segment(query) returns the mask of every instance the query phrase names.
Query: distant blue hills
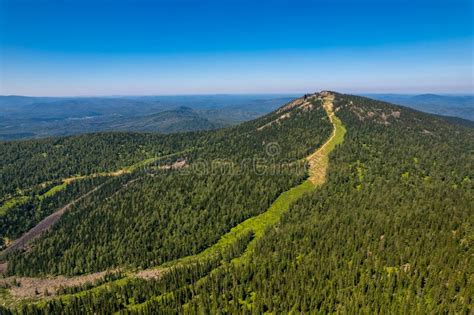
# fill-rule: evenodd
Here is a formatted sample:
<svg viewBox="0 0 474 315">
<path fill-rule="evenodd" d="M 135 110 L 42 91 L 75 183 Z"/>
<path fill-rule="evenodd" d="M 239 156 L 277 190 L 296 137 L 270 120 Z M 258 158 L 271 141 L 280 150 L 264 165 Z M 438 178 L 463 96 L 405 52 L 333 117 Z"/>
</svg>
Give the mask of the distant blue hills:
<svg viewBox="0 0 474 315">
<path fill-rule="evenodd" d="M 0 140 L 12 140 L 71 135 L 81 133 L 108 131 L 127 131 L 168 133 L 215 129 L 235 124 L 252 119 L 272 111 L 299 95 L 198 95 L 196 96 L 125 96 L 103 97 L 38 97 L 16 96 L 0 96 Z"/>
<path fill-rule="evenodd" d="M 434 114 L 461 118 L 474 121 L 474 95 L 449 95 L 427 94 L 414 95 L 396 94 L 363 94 L 361 95 L 375 99 L 409 107 L 422 111 Z"/>
</svg>

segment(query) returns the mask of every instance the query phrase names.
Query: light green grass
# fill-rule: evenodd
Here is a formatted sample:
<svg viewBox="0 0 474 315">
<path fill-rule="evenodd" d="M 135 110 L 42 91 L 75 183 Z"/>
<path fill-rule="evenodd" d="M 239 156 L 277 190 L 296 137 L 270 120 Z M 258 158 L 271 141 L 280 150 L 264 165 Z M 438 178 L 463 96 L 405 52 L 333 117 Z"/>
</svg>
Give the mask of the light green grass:
<svg viewBox="0 0 474 315">
<path fill-rule="evenodd" d="M 307 179 L 302 184 L 298 185 L 283 193 L 274 201 L 267 211 L 257 216 L 247 219 L 233 228 L 227 233 L 222 236 L 218 242 L 198 254 L 181 258 L 171 262 L 164 264 L 157 268 L 162 269 L 204 261 L 210 258 L 238 241 L 238 239 L 250 232 L 254 232 L 254 237 L 249 243 L 244 253 L 239 257 L 233 259 L 230 263 L 235 264 L 244 263 L 254 250 L 257 243 L 265 234 L 267 229 L 277 224 L 280 220 L 283 214 L 288 211 L 292 203 L 301 198 L 304 194 L 309 193 L 315 190 L 316 186 Z M 147 301 L 139 304 L 129 304 L 126 309 L 130 309 L 138 310 L 143 308 L 150 300 Z M 168 292 L 162 295 L 153 297 L 151 300 L 159 301 L 166 297 L 172 296 L 175 292 Z M 209 273 L 217 272 L 221 266 L 213 270 Z M 205 281 L 206 276 L 196 282 Z"/>
<path fill-rule="evenodd" d="M 217 254 L 223 250 L 236 242 L 242 237 L 251 232 L 254 232 L 254 237 L 247 247 L 246 251 L 241 257 L 246 256 L 254 249 L 256 242 L 264 236 L 266 230 L 270 227 L 278 223 L 282 215 L 287 212 L 291 204 L 300 198 L 306 193 L 313 191 L 315 187 L 312 183 L 307 180 L 301 184 L 292 188 L 287 191 L 282 193 L 264 213 L 246 220 L 234 227 L 220 238 L 218 242 L 198 254 L 181 258 L 164 264 L 157 268 L 163 268 L 205 260 L 210 257 Z"/>
<path fill-rule="evenodd" d="M 53 187 L 49 190 L 43 194 L 38 196 L 38 199 L 42 200 L 43 199 L 49 197 L 50 197 L 61 191 L 65 189 L 67 185 L 66 183 L 62 183 L 62 184 L 57 185 Z"/>
<path fill-rule="evenodd" d="M 325 155 L 329 156 L 330 153 L 334 150 L 337 145 L 342 143 L 344 139 L 344 137 L 347 131 L 345 127 L 340 119 L 334 115 L 333 116 L 333 124 L 335 128 L 335 136 L 327 145 L 323 150 Z"/>
<path fill-rule="evenodd" d="M 0 206 L 0 216 L 2 216 L 6 214 L 8 210 L 12 208 L 17 205 L 20 205 L 26 203 L 29 199 L 29 197 L 25 196 L 20 196 L 8 200 L 4 202 L 5 203 Z"/>
</svg>

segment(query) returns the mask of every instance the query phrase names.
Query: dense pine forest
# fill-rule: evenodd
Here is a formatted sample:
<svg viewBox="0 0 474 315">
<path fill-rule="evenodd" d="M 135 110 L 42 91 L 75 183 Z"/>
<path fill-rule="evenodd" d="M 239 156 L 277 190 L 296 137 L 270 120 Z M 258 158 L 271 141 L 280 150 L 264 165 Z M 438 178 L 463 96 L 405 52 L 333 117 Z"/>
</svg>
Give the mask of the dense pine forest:
<svg viewBox="0 0 474 315">
<path fill-rule="evenodd" d="M 51 138 L 39 140 L 0 142 L 0 157 L 3 161 L 0 173 L 0 179 L 2 183 L 0 194 L 4 197 L 8 197 L 24 190 L 28 190 L 37 185 L 48 181 L 80 175 L 117 170 L 148 158 L 164 155 L 183 150 L 191 145 L 199 133 L 176 134 L 163 136 L 154 134 L 132 133 L 103 133 L 101 134 L 89 134 L 60 138 Z"/>
<path fill-rule="evenodd" d="M 333 111 L 347 130 L 343 140 L 329 156 L 329 166 L 325 183 L 292 203 L 277 225 L 268 228 L 261 238 L 247 232 L 213 254 L 198 256 L 244 221 L 266 212 L 281 194 L 304 182 L 308 175 L 304 158 L 324 144 L 332 135 L 333 126 L 318 94 L 306 96 L 256 120 L 227 129 L 169 135 L 109 133 L 32 141 L 1 143 L 3 165 L 1 173 L 3 204 L 11 203 L 0 217 L 0 235 L 5 239 L 15 239 L 52 212 L 95 187 L 101 187 L 88 197 L 74 204 L 49 231 L 33 242 L 29 248 L 7 255 L 7 277 L 77 275 L 120 268 L 124 273 L 96 283 L 61 289 L 60 295 L 43 294 L 0 308 L 0 314 L 77 314 L 82 313 L 175 314 L 350 313 L 470 313 L 474 307 L 474 183 L 474 130 L 435 116 L 363 97 L 333 93 Z M 134 277 L 133 272 L 164 265 L 160 276 L 151 278 Z M 58 193 L 46 193 L 67 178 L 80 175 L 87 177 L 67 183 Z M 17 282 L 10 282 L 0 292 L 0 299 L 14 300 L 9 291 Z M 119 176 L 108 174 L 122 169 L 128 170 Z"/>
</svg>

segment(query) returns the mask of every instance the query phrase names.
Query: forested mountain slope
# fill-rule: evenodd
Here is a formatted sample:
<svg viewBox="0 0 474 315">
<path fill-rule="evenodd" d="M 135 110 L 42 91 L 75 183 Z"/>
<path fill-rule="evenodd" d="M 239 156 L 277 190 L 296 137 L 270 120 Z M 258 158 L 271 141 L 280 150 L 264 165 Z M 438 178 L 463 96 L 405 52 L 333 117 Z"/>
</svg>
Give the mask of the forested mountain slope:
<svg viewBox="0 0 474 315">
<path fill-rule="evenodd" d="M 57 180 L 77 175 L 85 175 L 100 172 L 114 171 L 151 157 L 161 156 L 189 148 L 199 135 L 199 133 L 166 135 L 162 135 L 135 133 L 100 133 L 58 138 L 51 138 L 39 140 L 0 142 L 0 156 L 3 162 L 0 172 L 0 177 L 2 184 L 0 191 L 1 195 L 6 197 L 39 184 L 52 180 Z"/>
<path fill-rule="evenodd" d="M 50 302 L 24 306 L 23 311 L 40 313 L 115 312 L 148 314 L 165 313 L 259 313 L 368 312 L 469 313 L 473 306 L 474 204 L 473 197 L 474 129 L 453 124 L 441 118 L 367 98 L 332 93 L 332 110 L 347 130 L 343 140 L 329 156 L 329 166 L 325 184 L 294 201 L 276 228 L 271 228 L 255 242 L 255 249 L 244 259 L 239 259 L 253 235 L 245 234 L 218 256 L 211 256 L 190 265 L 182 263 L 152 280 L 113 281 L 103 289 L 76 288 L 68 293 L 84 290 L 81 294 L 54 298 Z M 67 212 L 52 230 L 33 243 L 31 250 L 8 256 L 8 273 L 17 275 L 81 274 L 120 266 L 133 269 L 155 266 L 177 258 L 200 253 L 241 222 L 264 212 L 281 193 L 303 182 L 307 175 L 306 167 L 298 167 L 303 159 L 330 138 L 333 129 L 320 100 L 328 92 L 301 98 L 262 118 L 228 129 L 182 135 L 184 142 L 165 153 L 177 153 L 169 160 L 156 160 L 147 167 L 130 173 L 125 181 L 101 192 Z"/>
<path fill-rule="evenodd" d="M 146 267 L 159 264 L 169 260 L 196 253 L 218 240 L 221 235 L 240 222 L 265 210 L 280 193 L 294 186 L 305 177 L 304 167 L 292 168 L 283 164 L 299 164 L 308 151 L 320 145 L 329 135 L 331 127 L 325 112 L 318 101 L 309 108 L 291 108 L 265 116 L 255 121 L 221 131 L 192 134 L 182 142 L 177 136 L 162 137 L 147 135 L 150 141 L 140 141 L 135 134 L 129 141 L 134 144 L 129 150 L 135 154 L 137 147 L 145 147 L 152 151 L 176 142 L 174 159 L 182 159 L 190 167 L 179 170 L 170 170 L 163 166 L 174 161 L 160 161 L 130 175 L 130 184 L 114 184 L 120 180 L 114 180 L 87 200 L 80 202 L 62 218 L 51 232 L 35 244 L 32 251 L 12 257 L 15 261 L 9 265 L 10 272 L 24 274 L 79 274 L 119 266 Z M 82 152 L 71 138 L 67 138 L 73 144 L 62 149 Z M 117 194 L 109 193 L 118 185 L 124 185 Z M 274 173 L 271 165 L 284 166 Z M 275 123 L 275 128 L 264 127 L 270 123 Z M 7 211 L 6 219 L 10 213 L 16 214 L 20 211 Z M 310 124 L 314 127 L 304 129 L 304 124 Z M 7 219 L 6 226 L 16 221 Z M 18 234 L 5 235 L 13 239 Z M 109 149 L 119 151 L 115 145 Z M 85 167 L 94 164 L 87 161 Z M 275 146 L 276 152 L 269 152 Z M 103 161 L 109 161 L 104 154 Z M 156 146 L 151 143 L 154 138 Z"/>
<path fill-rule="evenodd" d="M 306 313 L 313 311 L 353 313 L 362 311 L 371 312 L 469 313 L 473 306 L 474 286 L 472 257 L 473 253 L 474 213 L 472 177 L 474 140 L 473 130 L 447 124 L 440 119 L 405 109 L 363 98 L 344 95 L 336 95 L 336 112 L 347 127 L 346 140 L 332 155 L 328 183 L 315 193 L 297 202 L 288 213 L 278 229 L 272 231 L 260 242 L 251 262 L 243 266 L 224 268 L 193 288 L 187 299 L 186 310 L 193 313 L 199 310 L 211 313 L 223 308 L 232 313 L 239 313 L 246 309 L 259 314 L 268 311 Z M 150 303 L 146 308 L 147 312 L 166 309 L 169 305 L 184 305 L 182 298 L 174 296 L 167 301 Z"/>
</svg>

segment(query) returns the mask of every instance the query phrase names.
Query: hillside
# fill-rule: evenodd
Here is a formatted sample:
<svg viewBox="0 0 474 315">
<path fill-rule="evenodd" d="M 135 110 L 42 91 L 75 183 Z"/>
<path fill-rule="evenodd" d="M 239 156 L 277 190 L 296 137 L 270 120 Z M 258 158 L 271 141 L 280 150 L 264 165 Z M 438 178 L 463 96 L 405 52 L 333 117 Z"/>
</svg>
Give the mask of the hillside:
<svg viewBox="0 0 474 315">
<path fill-rule="evenodd" d="M 109 133 L 41 140 L 2 143 L 2 160 L 6 162 L 1 171 L 4 214 L 0 214 L 2 237 L 7 241 L 17 238 L 48 215 L 96 187 L 101 188 L 71 206 L 51 229 L 29 244 L 27 250 L 20 250 L 5 257 L 8 277 L 3 283 L 4 312 L 47 313 L 106 313 L 121 312 L 129 314 L 184 313 L 310 313 L 316 310 L 325 313 L 379 312 L 468 313 L 473 306 L 474 287 L 472 259 L 474 240 L 474 212 L 472 172 L 474 165 L 474 130 L 437 116 L 367 98 L 322 91 L 299 98 L 260 118 L 225 129 L 165 135 L 122 133 Z M 63 287 L 52 290 L 51 284 L 37 278 L 47 276 Z M 60 275 L 74 276 L 75 284 L 68 284 Z M 142 125 L 153 124 L 159 118 L 149 117 Z M 192 111 L 184 108 L 180 114 L 192 116 Z M 30 301 L 20 306 L 17 299 Z M 85 274 L 96 282 L 87 283 Z"/>
<path fill-rule="evenodd" d="M 56 247 L 57 253 L 38 251 L 48 254 L 63 256 L 67 260 L 55 261 L 49 258 L 41 259 L 47 265 L 33 264 L 39 268 L 35 273 L 51 272 L 50 263 L 57 264 L 58 273 L 74 274 L 100 270 L 105 267 L 127 263 L 144 267 L 171 259 L 195 253 L 216 241 L 222 233 L 244 219 L 264 211 L 279 193 L 290 188 L 304 177 L 303 169 L 274 176 L 270 173 L 257 174 L 254 170 L 253 159 L 271 157 L 271 161 L 261 161 L 262 167 L 282 161 L 295 162 L 321 144 L 330 129 L 324 110 L 320 106 L 306 113 L 304 109 L 295 108 L 285 113 L 272 113 L 254 121 L 230 129 L 191 135 L 184 139 L 195 144 L 189 148 L 185 141 L 173 159 L 184 159 L 198 170 L 170 172 L 160 168 L 162 163 L 173 163 L 159 160 L 155 167 L 152 162 L 143 174 L 130 174 L 141 179 L 126 187 L 121 193 L 110 200 L 104 199 L 108 192 L 97 194 L 93 209 L 89 204 L 83 204 L 86 208 L 69 213 L 79 215 L 64 225 L 61 232 L 56 235 L 64 247 Z M 77 255 L 84 257 L 84 251 L 96 250 L 98 245 L 111 256 L 110 261 L 97 261 L 93 264 L 80 265 L 79 261 L 72 266 L 65 252 L 72 254 L 71 261 L 76 261 Z M 143 248 L 131 245 L 141 239 L 140 243 L 148 247 L 163 242 L 164 237 L 177 244 L 168 246 L 159 245 L 157 253 L 148 253 L 149 258 L 143 257 Z M 268 156 L 265 142 L 277 144 L 277 155 Z M 280 122 L 276 128 L 258 128 L 278 120 L 280 116 L 292 114 Z M 178 135 L 170 135 L 161 139 L 168 143 L 179 142 Z M 90 209 L 90 223 L 77 225 L 75 220 L 88 221 L 83 215 Z M 100 236 L 104 233 L 99 222 L 103 222 L 105 230 L 115 230 L 106 238 Z M 76 240 L 87 247 L 72 253 L 72 248 L 77 248 Z M 137 256 L 122 254 L 132 248 L 136 248 Z M 107 162 L 117 146 L 113 145 L 110 153 L 103 157 Z M 174 226 L 190 226 L 186 229 L 173 231 Z M 124 209 L 123 218 L 118 215 L 118 209 Z M 127 237 L 126 227 L 130 227 L 131 236 Z M 66 272 L 60 265 L 71 265 Z M 115 245 L 109 240 L 119 237 Z M 10 264 L 18 269 L 22 263 Z M 311 123 L 315 128 L 302 128 Z M 79 235 L 88 235 L 92 238 L 85 239 Z M 164 155 L 171 155 L 174 151 L 167 151 Z M 168 222 L 164 227 L 159 223 L 163 221 Z M 77 237 L 64 237 L 76 233 Z M 223 191 L 218 195 L 213 194 L 219 190 Z M 151 215 L 156 216 L 155 221 L 151 220 Z M 75 173 L 64 173 L 66 177 Z M 287 141 L 297 138 L 301 141 Z M 127 147 L 132 153 L 134 147 Z M 195 209 L 207 210 L 202 213 Z M 121 179 L 113 179 L 110 184 Z M 177 251 L 182 246 L 183 253 Z M 158 135 L 154 138 L 160 143 Z M 110 245 L 117 247 L 112 251 Z M 227 176 L 221 172 L 230 172 Z M 98 242 L 94 246 L 92 239 Z M 131 225 L 130 220 L 137 220 Z M 170 236 L 171 231 L 177 235 Z M 187 149 L 186 153 L 178 153 Z M 191 225 L 194 233 L 190 233 Z M 215 228 L 210 229 L 209 223 Z"/>
</svg>

